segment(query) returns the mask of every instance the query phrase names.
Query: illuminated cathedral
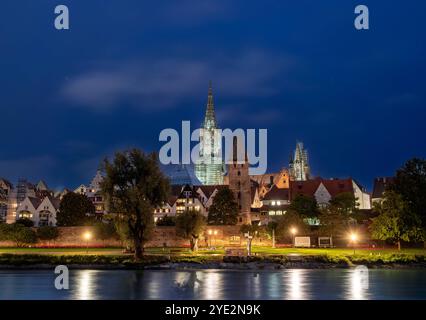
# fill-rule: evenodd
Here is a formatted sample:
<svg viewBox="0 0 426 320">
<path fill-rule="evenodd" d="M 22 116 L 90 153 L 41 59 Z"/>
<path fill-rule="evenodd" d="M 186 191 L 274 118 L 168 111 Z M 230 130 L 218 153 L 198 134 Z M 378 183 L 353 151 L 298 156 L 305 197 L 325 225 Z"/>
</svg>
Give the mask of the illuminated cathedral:
<svg viewBox="0 0 426 320">
<path fill-rule="evenodd" d="M 221 146 L 221 134 L 218 127 L 214 108 L 212 87 L 210 82 L 208 93 L 208 96 L 205 117 L 202 127 L 200 130 L 199 158 L 195 162 L 195 174 L 199 181 L 204 185 L 219 185 L 223 184 L 224 169 Z"/>
</svg>

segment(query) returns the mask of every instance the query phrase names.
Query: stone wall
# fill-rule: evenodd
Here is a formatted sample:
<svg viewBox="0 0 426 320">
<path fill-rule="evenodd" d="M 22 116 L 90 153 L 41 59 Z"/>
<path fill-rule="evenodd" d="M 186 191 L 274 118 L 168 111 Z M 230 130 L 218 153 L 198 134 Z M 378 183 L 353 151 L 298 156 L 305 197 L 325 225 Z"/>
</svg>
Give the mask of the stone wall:
<svg viewBox="0 0 426 320">
<path fill-rule="evenodd" d="M 40 241 L 33 247 L 84 247 L 88 245 L 91 247 L 121 247 L 122 245 L 117 239 L 100 240 L 96 238 L 95 227 L 59 227 L 59 238 L 54 241 Z M 240 226 L 208 226 L 205 231 L 204 235 L 200 239 L 199 246 L 246 246 L 246 240 L 239 231 Z M 152 239 L 147 243 L 146 247 L 162 247 L 165 245 L 168 247 L 185 247 L 189 246 L 189 240 L 177 236 L 175 227 L 156 227 Z M 271 245 L 271 240 L 266 238 L 258 238 L 253 240 L 253 245 Z M 94 235 L 91 240 L 87 241 L 82 237 L 87 231 Z M 12 242 L 0 242 L 0 247 L 9 247 L 16 246 Z"/>
</svg>

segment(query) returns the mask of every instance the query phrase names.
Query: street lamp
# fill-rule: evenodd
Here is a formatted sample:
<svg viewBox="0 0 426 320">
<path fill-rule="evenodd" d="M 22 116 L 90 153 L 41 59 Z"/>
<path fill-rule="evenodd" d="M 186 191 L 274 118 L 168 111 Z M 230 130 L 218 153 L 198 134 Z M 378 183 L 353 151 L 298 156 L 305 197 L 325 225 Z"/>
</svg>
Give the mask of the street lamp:
<svg viewBox="0 0 426 320">
<path fill-rule="evenodd" d="M 354 254 L 355 256 L 355 246 L 356 242 L 358 239 L 358 235 L 355 233 L 351 233 L 350 236 L 350 241 L 351 241 L 353 245 Z"/>
<path fill-rule="evenodd" d="M 290 230 L 291 233 L 293 237 L 292 236 L 293 243 L 293 247 L 295 247 L 295 236 L 297 232 L 297 229 L 294 227 L 293 226 Z"/>
<path fill-rule="evenodd" d="M 87 233 L 86 231 L 83 235 L 83 237 L 86 241 L 86 252 L 88 255 L 88 250 L 89 242 L 92 237 L 92 234 L 91 233 L 87 231 Z"/>
</svg>

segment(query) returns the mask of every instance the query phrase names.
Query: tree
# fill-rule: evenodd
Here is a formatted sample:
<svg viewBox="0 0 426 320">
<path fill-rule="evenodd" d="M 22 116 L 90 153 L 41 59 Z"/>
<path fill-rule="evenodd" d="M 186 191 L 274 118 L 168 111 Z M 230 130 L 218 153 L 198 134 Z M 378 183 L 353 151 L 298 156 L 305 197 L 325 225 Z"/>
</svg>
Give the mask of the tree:
<svg viewBox="0 0 426 320">
<path fill-rule="evenodd" d="M 186 239 L 189 239 L 190 243 L 191 250 L 195 252 L 198 250 L 198 241 L 200 236 L 204 230 L 206 224 L 206 220 L 204 216 L 198 211 L 193 211 L 187 210 L 177 216 L 176 221 L 176 234 Z"/>
<path fill-rule="evenodd" d="M 406 162 L 404 166 L 397 170 L 395 179 L 389 188 L 400 195 L 407 205 L 410 212 L 416 215 L 421 219 L 423 230 L 426 230 L 426 160 L 423 159 L 414 158 Z"/>
<path fill-rule="evenodd" d="M 330 200 L 329 205 L 331 207 L 335 210 L 338 211 L 345 216 L 348 217 L 356 213 L 358 204 L 357 199 L 352 192 L 344 192 L 338 194 Z"/>
<path fill-rule="evenodd" d="M 325 236 L 331 237 L 331 238 L 335 237 L 340 236 L 346 231 L 347 227 L 348 218 L 343 215 L 339 207 L 330 205 L 320 210 L 320 214 L 319 218 L 320 222 L 319 229 L 319 234 Z"/>
<path fill-rule="evenodd" d="M 59 211 L 57 214 L 57 226 L 80 226 L 85 224 L 88 220 L 88 215 L 93 215 L 95 212 L 95 208 L 93 204 L 87 196 L 77 193 L 69 192 L 61 199 Z"/>
<path fill-rule="evenodd" d="M 383 202 L 375 204 L 375 210 L 379 213 L 378 217 L 372 219 L 372 224 L 370 225 L 371 235 L 373 239 L 385 240 L 389 240 L 397 244 L 399 251 L 401 248 L 401 241 L 418 241 L 423 240 L 423 233 L 421 227 L 421 221 L 417 215 L 410 211 L 410 206 L 406 203 L 401 195 L 392 190 L 390 190 L 385 192 Z"/>
<path fill-rule="evenodd" d="M 0 230 L 1 233 L 4 233 L 2 239 L 7 241 L 11 241 L 15 243 L 17 247 L 23 247 L 37 242 L 36 233 L 32 229 L 21 224 L 14 223 L 8 225 L 2 226 L 2 230 Z"/>
<path fill-rule="evenodd" d="M 127 225 L 129 233 L 133 240 L 135 254 L 135 258 L 138 259 L 142 257 L 145 243 L 150 239 L 154 225 L 153 212 L 155 208 L 162 205 L 167 199 L 169 188 L 169 181 L 163 174 L 159 167 L 156 153 L 146 154 L 141 151 L 133 148 L 132 150 L 123 152 L 117 152 L 112 162 L 107 159 L 104 160 L 103 166 L 105 177 L 101 185 L 109 211 L 117 214 Z"/>
<path fill-rule="evenodd" d="M 26 227 L 32 227 L 34 226 L 34 222 L 31 219 L 27 218 L 20 218 L 15 221 L 17 222 L 15 223 L 20 224 Z"/>
<path fill-rule="evenodd" d="M 165 215 L 165 216 L 159 219 L 156 224 L 158 226 L 175 226 L 176 224 L 176 218 L 174 217 L 169 216 Z"/>
<path fill-rule="evenodd" d="M 44 240 L 48 241 L 57 239 L 59 236 L 59 232 L 57 227 L 49 226 L 42 226 L 37 229 L 37 236 L 40 240 Z"/>
<path fill-rule="evenodd" d="M 218 191 L 214 198 L 209 210 L 208 217 L 208 223 L 215 225 L 233 225 L 237 224 L 238 220 L 238 212 L 239 210 L 237 202 L 235 200 L 233 192 L 228 188 L 223 188 Z"/>
<path fill-rule="evenodd" d="M 310 218 L 317 217 L 318 213 L 318 207 L 316 199 L 302 194 L 297 194 L 296 196 L 290 205 L 289 208 L 297 213 L 303 218 Z"/>
<path fill-rule="evenodd" d="M 100 221 L 96 223 L 95 224 L 95 234 L 96 238 L 103 241 L 117 237 L 117 233 L 113 222 L 109 221 L 105 222 Z"/>
<path fill-rule="evenodd" d="M 296 211 L 289 209 L 286 214 L 276 219 L 277 225 L 275 231 L 277 237 L 282 239 L 286 241 L 292 241 L 294 235 L 290 232 L 293 227 L 296 231 L 296 235 L 306 235 L 309 231 L 309 227 L 304 221 L 302 217 Z"/>
</svg>

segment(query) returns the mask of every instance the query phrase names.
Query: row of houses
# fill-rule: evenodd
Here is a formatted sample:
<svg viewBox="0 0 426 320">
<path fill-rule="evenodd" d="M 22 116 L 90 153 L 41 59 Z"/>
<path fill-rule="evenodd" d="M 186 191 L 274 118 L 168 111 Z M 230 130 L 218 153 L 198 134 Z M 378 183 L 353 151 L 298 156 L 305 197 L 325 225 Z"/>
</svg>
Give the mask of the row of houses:
<svg viewBox="0 0 426 320">
<path fill-rule="evenodd" d="M 357 207 L 361 210 L 371 210 L 371 196 L 361 185 L 351 178 L 343 179 L 327 179 L 319 178 L 303 181 L 294 181 L 282 179 L 288 175 L 285 171 L 280 173 L 271 175 L 260 178 L 250 180 L 251 184 L 250 193 L 250 218 L 252 223 L 256 223 L 265 224 L 275 217 L 284 215 L 288 209 L 291 203 L 297 196 L 301 194 L 315 199 L 320 207 L 325 206 L 329 203 L 332 198 L 342 193 L 352 193 L 357 200 Z M 206 216 L 215 196 L 220 189 L 230 187 L 226 185 L 207 186 L 201 185 L 191 185 L 187 184 L 183 186 L 174 186 L 167 202 L 161 208 L 157 208 L 154 213 L 155 219 L 157 221 L 165 216 L 175 216 L 186 210 L 197 210 Z"/>
<path fill-rule="evenodd" d="M 292 201 L 300 194 L 308 197 L 315 198 L 319 206 L 325 206 L 337 195 L 343 193 L 351 193 L 356 197 L 358 208 L 362 210 L 370 210 L 373 202 L 380 200 L 386 187 L 393 180 L 389 178 L 376 178 L 374 181 L 373 194 L 368 193 L 358 182 L 351 178 L 343 179 L 332 179 L 316 178 L 304 181 L 291 181 L 288 170 L 284 169 L 277 173 L 258 176 L 248 176 L 250 186 L 248 190 L 249 196 L 245 198 L 248 202 L 251 223 L 265 224 L 276 217 L 284 215 Z M 102 179 L 100 172 L 99 171 L 88 185 L 82 184 L 73 190 L 67 189 L 57 192 L 51 191 L 43 181 L 36 184 L 32 184 L 25 180 L 19 180 L 15 188 L 7 179 L 0 179 L 0 219 L 11 224 L 21 218 L 27 218 L 32 220 L 35 226 L 56 225 L 56 217 L 62 197 L 69 192 L 84 194 L 93 202 L 97 215 L 101 216 L 106 212 L 100 186 Z M 167 201 L 163 206 L 155 209 L 154 214 L 155 222 L 166 216 L 175 216 L 187 210 L 195 210 L 207 216 L 215 196 L 220 189 L 229 188 L 236 183 L 225 179 L 225 183 L 221 185 L 173 185 Z M 245 179 L 240 172 L 236 179 Z M 241 195 L 237 193 L 236 200 L 242 200 Z M 238 201 L 240 209 L 245 205 Z"/>
<path fill-rule="evenodd" d="M 60 191 L 51 190 L 44 181 L 39 181 L 36 185 L 24 179 L 20 179 L 15 187 L 10 181 L 0 177 L 0 222 L 13 223 L 22 218 L 33 220 L 34 226 L 56 226 L 57 222 L 57 213 L 59 212 L 60 202 L 64 195 L 70 192 L 73 192 L 85 195 L 91 200 L 95 208 L 95 214 L 101 216 L 105 213 L 103 197 L 102 196 L 100 186 L 102 179 L 100 172 L 97 172 L 95 176 L 88 185 L 81 185 L 73 190 L 66 188 Z"/>
</svg>

